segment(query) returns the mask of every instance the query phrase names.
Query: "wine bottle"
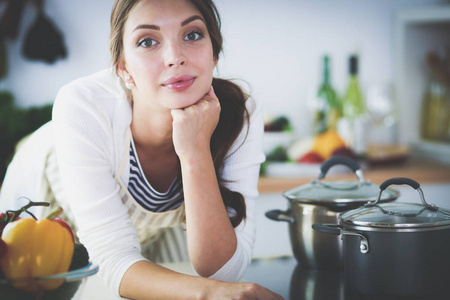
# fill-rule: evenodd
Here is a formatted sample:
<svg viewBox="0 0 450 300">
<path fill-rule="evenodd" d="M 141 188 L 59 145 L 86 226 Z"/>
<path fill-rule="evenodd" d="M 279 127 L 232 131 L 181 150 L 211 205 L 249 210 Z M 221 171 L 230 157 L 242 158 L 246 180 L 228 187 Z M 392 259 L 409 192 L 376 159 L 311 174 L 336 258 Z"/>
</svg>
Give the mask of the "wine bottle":
<svg viewBox="0 0 450 300">
<path fill-rule="evenodd" d="M 427 91 L 423 100 L 423 106 L 421 128 L 421 136 L 426 139 L 434 140 L 438 140 L 444 135 L 441 121 L 445 118 L 444 114 L 446 110 L 446 106 L 447 102 L 445 95 L 445 87 L 437 81 L 432 78 L 429 83 Z"/>
<path fill-rule="evenodd" d="M 428 87 L 423 100 L 421 127 L 421 135 L 423 139 L 438 140 L 447 140 L 450 133 L 449 129 L 450 101 L 450 95 L 449 91 L 450 85 L 450 75 L 447 75 L 447 71 L 445 68 L 445 58 L 441 59 L 440 55 L 434 52 L 429 52 L 426 57 L 426 63 L 430 73 Z"/>
<path fill-rule="evenodd" d="M 358 58 L 356 55 L 352 55 L 349 60 L 349 80 L 348 85 L 343 101 L 343 114 L 345 118 L 355 119 L 359 116 L 365 113 L 365 106 L 363 97 L 359 86 L 358 73 Z"/>
<path fill-rule="evenodd" d="M 355 55 L 351 55 L 349 59 L 349 75 L 347 88 L 343 98 L 342 107 L 342 117 L 339 122 L 339 126 L 338 131 L 341 136 L 349 147 L 359 155 L 363 154 L 366 150 L 366 141 L 367 117 L 365 104 L 362 92 L 361 92 L 358 74 L 358 57 Z"/>
<path fill-rule="evenodd" d="M 337 122 L 341 115 L 341 105 L 339 100 L 337 94 L 331 84 L 330 75 L 330 61 L 329 56 L 323 56 L 323 75 L 322 82 L 318 90 L 317 96 L 315 117 L 314 121 L 313 132 L 315 135 L 320 134 L 330 129 L 337 129 Z"/>
</svg>

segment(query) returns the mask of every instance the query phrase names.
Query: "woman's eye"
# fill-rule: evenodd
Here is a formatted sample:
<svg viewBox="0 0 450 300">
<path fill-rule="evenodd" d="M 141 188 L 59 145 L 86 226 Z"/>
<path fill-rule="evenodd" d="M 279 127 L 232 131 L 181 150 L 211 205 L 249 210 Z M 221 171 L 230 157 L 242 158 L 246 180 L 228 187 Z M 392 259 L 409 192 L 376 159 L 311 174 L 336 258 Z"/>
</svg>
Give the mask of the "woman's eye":
<svg viewBox="0 0 450 300">
<path fill-rule="evenodd" d="M 193 31 L 189 33 L 185 36 L 184 40 L 189 41 L 194 41 L 204 37 L 203 33 L 195 31 Z"/>
<path fill-rule="evenodd" d="M 138 46 L 142 46 L 146 48 L 153 46 L 156 44 L 156 41 L 152 39 L 148 38 L 144 39 L 140 41 L 139 40 Z"/>
</svg>

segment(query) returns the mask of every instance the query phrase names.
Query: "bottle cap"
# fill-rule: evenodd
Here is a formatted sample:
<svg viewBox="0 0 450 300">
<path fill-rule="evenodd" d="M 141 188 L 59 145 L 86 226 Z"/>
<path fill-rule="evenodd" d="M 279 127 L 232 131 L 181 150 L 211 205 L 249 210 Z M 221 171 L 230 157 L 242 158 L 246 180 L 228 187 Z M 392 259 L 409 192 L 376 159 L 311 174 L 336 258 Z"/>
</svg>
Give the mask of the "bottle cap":
<svg viewBox="0 0 450 300">
<path fill-rule="evenodd" d="M 349 61 L 349 71 L 351 75 L 356 75 L 358 72 L 358 57 L 355 55 L 351 55 Z"/>
</svg>

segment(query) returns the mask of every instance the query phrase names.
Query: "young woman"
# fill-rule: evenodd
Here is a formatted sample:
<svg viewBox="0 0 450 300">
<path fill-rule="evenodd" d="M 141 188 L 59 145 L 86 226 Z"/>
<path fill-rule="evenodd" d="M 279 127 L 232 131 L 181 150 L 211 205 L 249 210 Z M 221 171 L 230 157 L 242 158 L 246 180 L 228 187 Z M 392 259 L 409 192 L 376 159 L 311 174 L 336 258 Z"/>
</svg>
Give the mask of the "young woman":
<svg viewBox="0 0 450 300">
<path fill-rule="evenodd" d="M 74 81 L 61 89 L 54 104 L 53 120 L 31 136 L 16 155 L 8 170 L 0 198 L 1 208 L 11 209 L 11 200 L 24 196 L 37 201 L 46 198 L 65 209 L 67 219 L 73 222 L 80 240 L 87 248 L 93 261 L 100 265 L 100 274 L 114 292 L 124 297 L 136 299 L 279 299 L 278 295 L 256 284 L 239 282 L 251 260 L 255 228 L 253 214 L 260 163 L 265 159 L 261 149 L 263 122 L 260 108 L 232 82 L 212 77 L 222 48 L 219 17 L 212 0 L 116 0 L 112 10 L 110 46 L 114 68 Z M 174 272 L 158 265 L 158 261 L 182 259 L 186 252 L 198 276 L 190 276 Z M 32 184 L 38 177 L 44 180 Z"/>
</svg>

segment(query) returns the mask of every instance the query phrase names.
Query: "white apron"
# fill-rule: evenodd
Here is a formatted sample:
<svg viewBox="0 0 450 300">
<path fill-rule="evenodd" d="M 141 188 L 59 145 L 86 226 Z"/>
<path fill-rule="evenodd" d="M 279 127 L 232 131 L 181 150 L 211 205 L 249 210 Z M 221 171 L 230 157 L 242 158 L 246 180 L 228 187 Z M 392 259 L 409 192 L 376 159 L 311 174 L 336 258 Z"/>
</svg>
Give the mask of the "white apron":
<svg viewBox="0 0 450 300">
<path fill-rule="evenodd" d="M 189 261 L 187 246 L 187 239 L 185 229 L 185 207 L 184 203 L 177 209 L 165 212 L 152 212 L 147 210 L 140 206 L 130 193 L 120 177 L 129 157 L 129 152 L 131 133 L 127 130 L 125 149 L 120 166 L 115 176 L 115 178 L 120 187 L 119 194 L 122 201 L 128 209 L 128 213 L 134 225 L 137 229 L 139 238 L 141 242 L 141 253 L 149 260 L 156 263 L 171 262 Z M 64 212 L 60 217 L 66 220 L 75 229 L 77 228 L 61 184 L 55 151 L 51 151 L 48 156 L 45 171 L 45 176 L 48 184 L 46 200 L 51 203 L 49 211 L 59 206 L 63 207 Z"/>
</svg>

